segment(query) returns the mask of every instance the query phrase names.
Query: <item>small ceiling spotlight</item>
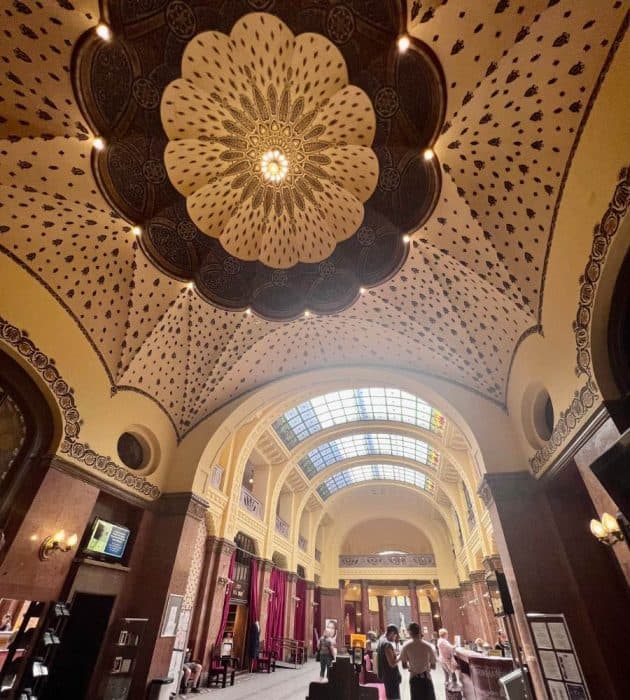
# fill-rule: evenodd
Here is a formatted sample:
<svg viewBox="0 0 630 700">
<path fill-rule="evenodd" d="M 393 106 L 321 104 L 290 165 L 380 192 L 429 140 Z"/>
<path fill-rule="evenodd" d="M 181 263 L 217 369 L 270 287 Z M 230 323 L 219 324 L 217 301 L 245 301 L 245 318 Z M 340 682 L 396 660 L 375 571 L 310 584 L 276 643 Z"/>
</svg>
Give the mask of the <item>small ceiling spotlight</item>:
<svg viewBox="0 0 630 700">
<path fill-rule="evenodd" d="M 104 150 L 105 146 L 105 142 L 103 138 L 99 137 L 97 137 L 93 139 L 92 145 L 95 150 L 100 151 Z"/>
<path fill-rule="evenodd" d="M 434 157 L 434 151 L 430 148 L 426 148 L 423 153 L 423 157 L 425 161 L 431 161 Z"/>
<path fill-rule="evenodd" d="M 137 237 L 138 237 L 141 235 L 142 231 L 141 227 L 137 225 L 136 225 L 132 227 L 132 234 Z"/>
<path fill-rule="evenodd" d="M 359 289 L 359 293 L 362 295 L 364 295 L 365 294 L 367 290 L 363 287 L 360 287 Z"/>
<path fill-rule="evenodd" d="M 247 316 L 251 316 L 252 315 L 252 311 L 250 307 L 247 307 L 246 311 L 245 309 L 245 313 Z"/>
<path fill-rule="evenodd" d="M 410 45 L 410 39 L 407 35 L 403 35 L 398 38 L 397 43 L 399 53 L 405 53 L 409 49 Z"/>
<path fill-rule="evenodd" d="M 193 289 L 194 291 L 194 283 L 195 282 L 191 281 L 186 284 L 187 289 L 192 291 Z"/>
<path fill-rule="evenodd" d="M 304 316 L 305 318 L 309 318 L 311 314 L 309 310 L 305 310 L 304 312 Z"/>
<path fill-rule="evenodd" d="M 404 234 L 402 238 L 403 243 L 407 244 L 410 242 L 411 238 L 408 234 Z"/>
<path fill-rule="evenodd" d="M 110 41 L 112 38 L 112 33 L 110 27 L 104 23 L 99 23 L 96 28 L 96 34 L 104 41 Z"/>
</svg>

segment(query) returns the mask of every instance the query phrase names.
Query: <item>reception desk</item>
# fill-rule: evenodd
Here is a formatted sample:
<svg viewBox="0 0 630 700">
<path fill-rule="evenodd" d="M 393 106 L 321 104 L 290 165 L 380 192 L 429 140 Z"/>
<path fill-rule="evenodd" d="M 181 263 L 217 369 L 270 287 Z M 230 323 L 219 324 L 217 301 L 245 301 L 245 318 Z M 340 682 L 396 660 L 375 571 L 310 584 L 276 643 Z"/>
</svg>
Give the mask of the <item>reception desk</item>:
<svg viewBox="0 0 630 700">
<path fill-rule="evenodd" d="M 464 693 L 466 700 L 500 700 L 500 693 L 499 679 L 514 669 L 513 659 L 508 658 L 488 656 L 457 647 L 455 653 L 461 672 Z"/>
</svg>

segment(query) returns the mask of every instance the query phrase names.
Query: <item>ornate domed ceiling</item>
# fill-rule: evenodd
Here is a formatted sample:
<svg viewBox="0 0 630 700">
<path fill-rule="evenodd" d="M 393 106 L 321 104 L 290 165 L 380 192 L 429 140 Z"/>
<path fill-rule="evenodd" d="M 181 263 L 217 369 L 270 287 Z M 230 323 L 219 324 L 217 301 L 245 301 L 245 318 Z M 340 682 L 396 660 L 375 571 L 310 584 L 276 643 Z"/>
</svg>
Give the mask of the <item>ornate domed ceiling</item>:
<svg viewBox="0 0 630 700">
<path fill-rule="evenodd" d="M 308 310 L 319 313 L 336 313 L 358 299 L 361 288 L 377 285 L 392 276 L 407 258 L 408 246 L 403 238 L 426 220 L 436 204 L 441 176 L 437 160 L 422 157 L 441 129 L 445 108 L 443 77 L 432 52 L 415 40 L 403 57 L 395 44 L 405 25 L 404 8 L 397 2 L 361 6 L 354 13 L 342 4 L 306 9 L 289 0 L 270 4 L 274 14 L 250 11 L 257 3 L 158 3 L 142 13 L 132 4 L 106 3 L 114 38 L 106 43 L 91 30 L 75 52 L 75 88 L 91 127 L 107 141 L 93 164 L 102 192 L 122 216 L 143 229 L 141 245 L 156 266 L 177 278 L 192 281 L 201 297 L 222 308 L 253 311 L 268 319 L 289 320 Z"/>
<path fill-rule="evenodd" d="M 4 9 L 0 96 L 0 248 L 3 266 L 19 265 L 40 282 L 82 329 L 104 366 L 114 390 L 141 391 L 165 410 L 180 437 L 227 401 L 263 383 L 294 372 L 321 367 L 370 364 L 427 372 L 459 384 L 503 404 L 512 356 L 522 337 L 539 329 L 546 263 L 565 179 L 584 124 L 627 21 L 622 1 L 576 2 L 569 0 L 412 2 L 405 9 L 413 46 L 401 57 L 395 39 L 403 29 L 398 3 L 380 0 L 352 3 L 257 0 L 153 0 L 115 4 L 101 17 L 97 0 L 52 1 L 16 0 Z M 300 138 L 291 137 L 293 125 L 316 109 L 305 96 L 304 81 L 285 92 L 289 53 L 280 62 L 278 43 L 255 38 L 256 57 L 226 50 L 251 13 L 272 17 L 292 57 L 315 43 L 326 56 L 326 71 L 296 61 L 314 80 L 338 80 Z M 304 240 L 286 239 L 289 205 L 297 218 L 322 208 L 300 210 L 295 195 L 277 198 L 308 144 L 331 161 L 303 160 L 315 164 L 306 188 L 319 203 L 347 197 L 352 206 L 330 207 L 326 226 L 306 226 Z M 225 169 L 246 162 L 234 188 L 229 229 L 220 193 Z M 279 118 L 284 94 L 288 120 L 277 120 L 282 139 L 252 140 L 260 126 L 273 126 L 273 104 Z M 331 117 L 334 101 L 352 93 L 356 106 Z M 114 37 L 107 43 L 93 32 L 100 20 L 109 23 Z M 256 228 L 266 206 L 277 227 Z M 233 121 L 244 133 L 222 133 L 223 121 Z M 221 66 L 207 71 L 194 66 L 214 58 Z M 432 143 L 436 158 L 425 162 L 421 149 Z M 268 320 L 291 317 L 307 307 L 310 313 L 286 322 Z M 94 136 L 105 138 L 105 150 L 95 152 Z M 254 61 L 248 77 L 240 61 Z M 132 223 L 144 228 L 140 237 L 132 235 Z M 447 92 L 440 94 L 439 65 Z M 260 314 L 235 310 L 251 306 Z"/>
</svg>

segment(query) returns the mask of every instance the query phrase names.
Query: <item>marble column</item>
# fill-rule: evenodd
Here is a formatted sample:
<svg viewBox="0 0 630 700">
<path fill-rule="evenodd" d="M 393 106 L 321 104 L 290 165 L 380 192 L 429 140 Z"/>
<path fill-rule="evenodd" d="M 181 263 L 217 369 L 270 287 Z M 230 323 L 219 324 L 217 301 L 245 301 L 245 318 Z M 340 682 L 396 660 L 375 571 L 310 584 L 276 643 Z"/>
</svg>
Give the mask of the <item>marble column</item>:
<svg viewBox="0 0 630 700">
<path fill-rule="evenodd" d="M 469 616 L 471 620 L 471 625 L 480 631 L 477 636 L 480 636 L 492 646 L 497 641 L 497 625 L 488 594 L 488 589 L 485 578 L 486 572 L 482 570 L 470 572 L 470 579 L 472 586 L 472 592 L 476 603 L 469 609 Z"/>
<path fill-rule="evenodd" d="M 125 607 L 129 616 L 148 618 L 137 655 L 131 697 L 144 697 L 148 679 L 167 676 L 175 637 L 162 637 L 160 633 L 164 610 L 170 594 L 182 595 L 186 593 L 200 527 L 205 527 L 204 522 L 207 503 L 191 493 L 175 493 L 162 496 L 158 502 L 154 511 L 145 514 L 142 525 L 141 546 L 132 553 L 132 576 L 126 593 Z"/>
<path fill-rule="evenodd" d="M 408 584 L 409 595 L 411 607 L 411 621 L 419 622 L 420 618 L 417 589 L 416 581 L 409 581 Z"/>
<path fill-rule="evenodd" d="M 285 617 L 284 634 L 285 638 L 292 639 L 294 638 L 296 605 L 296 592 L 297 574 L 290 572 L 287 577 L 287 592 L 285 610 Z"/>
<path fill-rule="evenodd" d="M 550 476 L 537 481 L 528 471 L 486 475 L 479 491 L 491 513 L 495 537 L 516 613 L 518 629 L 523 643 L 525 659 L 530 665 L 537 694 L 544 698 L 540 671 L 525 616 L 527 612 L 563 612 L 592 695 L 603 698 L 630 697 L 630 677 L 618 659 L 619 649 L 630 649 L 630 626 L 619 621 L 630 619 L 630 601 L 626 580 L 610 548 L 601 545 L 589 532 L 588 523 L 595 513 L 593 504 L 575 463 L 568 460 Z"/>
<path fill-rule="evenodd" d="M 273 563 L 269 560 L 262 560 L 260 564 L 261 569 L 260 574 L 260 614 L 261 636 L 261 646 L 268 641 L 265 639 L 268 616 L 269 602 L 270 598 L 268 593 L 270 584 L 271 573 L 273 569 Z"/>
<path fill-rule="evenodd" d="M 362 634 L 367 634 L 370 628 L 369 593 L 369 585 L 367 581 L 361 579 L 360 583 L 361 589 L 361 600 L 360 609 L 361 615 L 359 627 Z"/>
<path fill-rule="evenodd" d="M 193 616 L 190 639 L 190 646 L 194 658 L 199 659 L 207 669 L 219 630 L 222 617 L 225 597 L 225 587 L 218 585 L 218 577 L 228 578 L 230 560 L 235 549 L 234 543 L 224 539 L 215 537 L 209 537 L 206 542 L 206 555 L 201 577 L 197 602 Z"/>
</svg>

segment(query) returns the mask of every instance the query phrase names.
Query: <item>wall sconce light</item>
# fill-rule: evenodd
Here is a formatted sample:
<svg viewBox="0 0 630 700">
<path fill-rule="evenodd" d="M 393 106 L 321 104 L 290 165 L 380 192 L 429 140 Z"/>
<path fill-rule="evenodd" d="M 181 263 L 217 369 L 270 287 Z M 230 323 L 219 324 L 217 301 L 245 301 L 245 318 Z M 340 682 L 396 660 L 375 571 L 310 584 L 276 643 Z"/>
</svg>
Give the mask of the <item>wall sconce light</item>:
<svg viewBox="0 0 630 700">
<path fill-rule="evenodd" d="M 222 586 L 226 586 L 230 585 L 234 583 L 234 581 L 228 577 L 220 576 L 217 580 L 218 584 Z"/>
<path fill-rule="evenodd" d="M 315 608 L 319 606 L 319 603 L 315 601 L 312 601 L 311 604 L 312 607 Z"/>
<path fill-rule="evenodd" d="M 66 541 L 65 531 L 61 530 L 51 536 L 46 537 L 41 544 L 39 551 L 39 558 L 43 561 L 49 559 L 51 555 L 58 551 L 63 552 L 71 551 L 76 545 L 78 541 L 78 535 L 72 534 Z"/>
<path fill-rule="evenodd" d="M 616 518 L 606 512 L 601 515 L 601 521 L 593 518 L 590 522 L 590 531 L 601 543 L 613 547 L 616 543 L 624 540 L 624 530 L 628 526 L 624 521 L 623 515 L 619 512 Z"/>
<path fill-rule="evenodd" d="M 263 593 L 266 594 L 271 597 L 276 595 L 276 591 L 270 588 L 264 588 Z"/>
<path fill-rule="evenodd" d="M 299 597 L 293 594 L 292 599 L 297 606 L 301 601 L 302 599 Z"/>
</svg>

